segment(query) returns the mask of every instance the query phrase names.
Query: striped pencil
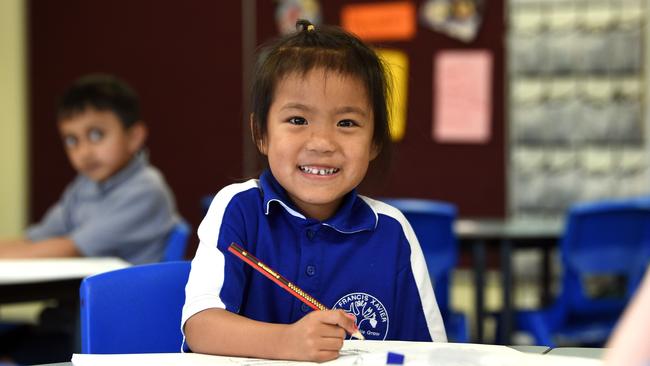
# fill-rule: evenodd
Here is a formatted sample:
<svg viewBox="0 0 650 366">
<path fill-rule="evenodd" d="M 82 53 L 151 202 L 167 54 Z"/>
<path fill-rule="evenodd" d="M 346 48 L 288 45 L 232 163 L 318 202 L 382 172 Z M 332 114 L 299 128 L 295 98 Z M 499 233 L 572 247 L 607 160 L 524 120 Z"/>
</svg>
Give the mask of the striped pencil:
<svg viewBox="0 0 650 366">
<path fill-rule="evenodd" d="M 275 283 L 300 300 L 315 310 L 328 310 L 328 308 L 300 288 L 272 269 L 248 252 L 235 243 L 231 243 L 228 249 L 231 252 Z M 365 339 L 358 329 L 350 335 L 358 339 Z"/>
</svg>

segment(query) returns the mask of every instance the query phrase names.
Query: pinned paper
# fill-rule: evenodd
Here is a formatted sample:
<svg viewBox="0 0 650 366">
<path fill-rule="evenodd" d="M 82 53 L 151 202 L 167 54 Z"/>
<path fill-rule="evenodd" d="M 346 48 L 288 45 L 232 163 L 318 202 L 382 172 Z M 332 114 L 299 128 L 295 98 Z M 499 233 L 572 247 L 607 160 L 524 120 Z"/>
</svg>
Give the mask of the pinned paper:
<svg viewBox="0 0 650 366">
<path fill-rule="evenodd" d="M 444 33 L 450 36 L 465 42 L 472 42 L 476 37 L 483 18 L 484 7 L 483 0 L 426 0 L 422 5 L 420 9 L 420 17 L 425 25 L 436 31 Z"/>
<path fill-rule="evenodd" d="M 388 69 L 388 79 L 392 88 L 392 92 L 388 99 L 390 123 L 390 132 L 392 141 L 399 141 L 403 139 L 406 127 L 407 105 L 408 79 L 408 57 L 404 52 L 396 50 L 380 49 L 375 50 L 379 56 L 385 63 Z"/>
<path fill-rule="evenodd" d="M 319 2 L 316 0 L 279 0 L 278 3 L 275 16 L 279 33 L 283 35 L 289 34 L 296 31 L 296 21 L 299 19 L 304 19 L 308 20 L 313 24 L 317 25 L 321 23 L 321 11 Z"/>
<path fill-rule="evenodd" d="M 438 142 L 461 143 L 485 143 L 490 139 L 491 119 L 492 60 L 492 55 L 486 50 L 477 50 L 473 51 L 445 51 L 438 53 L 434 60 L 434 79 L 435 99 L 433 105 L 433 139 Z"/>
<path fill-rule="evenodd" d="M 366 41 L 386 41 L 409 40 L 414 37 L 416 30 L 416 13 L 414 4 L 409 1 L 396 1 L 398 2 L 355 4 L 347 5 L 342 8 L 341 19 L 341 24 L 343 28 L 355 34 L 362 39 Z"/>
</svg>

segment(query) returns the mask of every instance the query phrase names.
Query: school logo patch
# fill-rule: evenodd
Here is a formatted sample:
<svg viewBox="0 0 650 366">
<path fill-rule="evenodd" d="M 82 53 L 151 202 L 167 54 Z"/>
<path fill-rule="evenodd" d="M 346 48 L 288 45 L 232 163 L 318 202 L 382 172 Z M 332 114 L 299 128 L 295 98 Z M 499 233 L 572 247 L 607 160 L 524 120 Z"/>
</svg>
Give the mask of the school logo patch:
<svg viewBox="0 0 650 366">
<path fill-rule="evenodd" d="M 345 295 L 338 300 L 333 307 L 333 309 L 341 309 L 356 317 L 356 324 L 360 331 L 366 339 L 375 340 L 385 340 L 389 327 L 389 319 L 388 314 L 383 304 L 375 297 L 366 293 L 358 292 Z"/>
</svg>

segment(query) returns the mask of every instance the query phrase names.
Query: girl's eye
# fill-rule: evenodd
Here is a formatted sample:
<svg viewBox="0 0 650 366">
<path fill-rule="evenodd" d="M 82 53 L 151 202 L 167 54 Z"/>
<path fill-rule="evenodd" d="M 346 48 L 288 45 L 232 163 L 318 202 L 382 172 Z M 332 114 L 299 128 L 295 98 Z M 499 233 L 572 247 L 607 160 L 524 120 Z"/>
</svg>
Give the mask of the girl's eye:
<svg viewBox="0 0 650 366">
<path fill-rule="evenodd" d="M 104 136 L 104 132 L 103 131 L 99 129 L 93 128 L 88 133 L 88 137 L 91 142 L 97 142 L 101 140 Z"/>
<path fill-rule="evenodd" d="M 306 119 L 305 119 L 301 117 L 292 117 L 288 119 L 288 122 L 295 125 L 306 125 L 307 123 Z"/>
<path fill-rule="evenodd" d="M 353 127 L 358 125 L 355 121 L 347 119 L 346 120 L 342 120 L 337 123 L 337 126 L 342 127 Z"/>
<path fill-rule="evenodd" d="M 78 143 L 78 139 L 76 137 L 72 136 L 65 136 L 63 139 L 64 146 L 67 148 L 71 148 L 75 147 Z"/>
</svg>

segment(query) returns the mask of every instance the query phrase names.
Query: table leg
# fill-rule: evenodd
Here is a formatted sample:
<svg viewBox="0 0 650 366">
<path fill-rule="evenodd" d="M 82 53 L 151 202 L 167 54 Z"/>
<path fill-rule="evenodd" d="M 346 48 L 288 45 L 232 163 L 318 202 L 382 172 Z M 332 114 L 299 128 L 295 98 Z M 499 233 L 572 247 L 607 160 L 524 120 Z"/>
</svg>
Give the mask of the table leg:
<svg viewBox="0 0 650 366">
<path fill-rule="evenodd" d="M 508 240 L 502 240 L 500 249 L 501 261 L 502 288 L 503 294 L 503 303 L 501 321 L 501 340 L 502 344 L 508 345 L 511 344 L 511 337 L 513 329 L 514 318 L 513 303 L 513 287 L 512 264 L 512 243 Z"/>
<path fill-rule="evenodd" d="M 551 301 L 550 297 L 551 279 L 551 252 L 552 248 L 551 245 L 544 245 L 543 250 L 543 269 L 542 273 L 543 273 L 542 285 L 541 304 L 542 307 L 545 307 L 549 305 Z"/>
<path fill-rule="evenodd" d="M 484 322 L 485 316 L 484 297 L 485 281 L 486 255 L 485 242 L 482 240 L 476 240 L 473 244 L 472 250 L 473 250 L 475 298 L 476 333 L 476 343 L 483 343 L 484 339 Z"/>
</svg>

